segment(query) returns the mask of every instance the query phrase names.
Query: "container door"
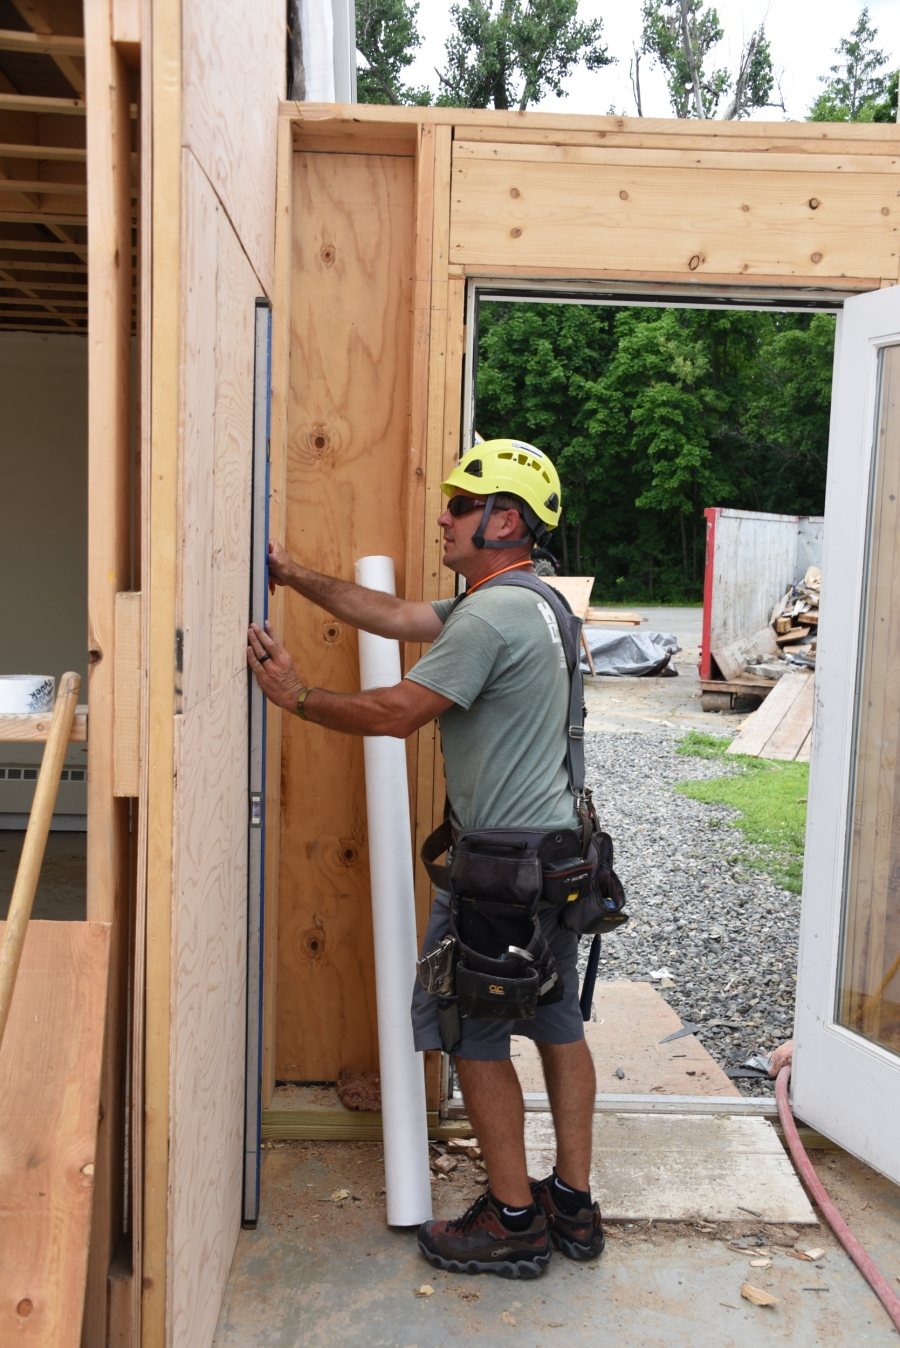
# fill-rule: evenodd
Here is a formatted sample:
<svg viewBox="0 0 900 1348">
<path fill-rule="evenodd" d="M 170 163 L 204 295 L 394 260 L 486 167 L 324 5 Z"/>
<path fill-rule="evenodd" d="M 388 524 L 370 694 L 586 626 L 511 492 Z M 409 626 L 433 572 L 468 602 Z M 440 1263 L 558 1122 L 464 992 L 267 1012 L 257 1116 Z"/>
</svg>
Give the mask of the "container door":
<svg viewBox="0 0 900 1348">
<path fill-rule="evenodd" d="M 900 1182 L 897 1120 L 900 1115 L 900 288 L 894 287 L 849 300 L 845 306 L 836 352 L 826 503 L 822 601 L 818 648 L 816 699 L 799 959 L 793 1094 L 794 1110 L 804 1120 L 895 1181 Z"/>
</svg>

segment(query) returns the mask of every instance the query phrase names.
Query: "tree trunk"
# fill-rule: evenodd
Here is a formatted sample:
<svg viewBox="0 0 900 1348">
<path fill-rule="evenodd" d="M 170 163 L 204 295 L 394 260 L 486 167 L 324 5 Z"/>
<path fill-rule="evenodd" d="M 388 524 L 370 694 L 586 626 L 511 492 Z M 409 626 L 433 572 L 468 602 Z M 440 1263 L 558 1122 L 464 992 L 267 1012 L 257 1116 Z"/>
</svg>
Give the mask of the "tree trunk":
<svg viewBox="0 0 900 1348">
<path fill-rule="evenodd" d="M 698 65 L 690 34 L 688 0 L 680 0 L 681 22 L 683 44 L 685 57 L 692 79 L 695 108 L 698 119 L 705 119 L 706 115 L 703 106 Z"/>
<path fill-rule="evenodd" d="M 575 542 L 576 550 L 576 561 L 577 573 L 579 576 L 583 575 L 582 556 L 582 526 L 580 521 L 576 526 L 576 538 Z"/>
<path fill-rule="evenodd" d="M 685 512 L 682 508 L 679 512 L 683 559 L 683 573 L 686 580 L 689 578 L 688 553 L 686 522 Z"/>
</svg>

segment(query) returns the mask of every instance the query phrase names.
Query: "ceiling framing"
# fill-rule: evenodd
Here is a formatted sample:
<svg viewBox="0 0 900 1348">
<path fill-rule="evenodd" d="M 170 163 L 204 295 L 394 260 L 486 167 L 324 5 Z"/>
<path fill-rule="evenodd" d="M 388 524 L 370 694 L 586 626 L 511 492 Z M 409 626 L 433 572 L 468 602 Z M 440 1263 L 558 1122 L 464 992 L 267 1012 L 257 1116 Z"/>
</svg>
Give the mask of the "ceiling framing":
<svg viewBox="0 0 900 1348">
<path fill-rule="evenodd" d="M 81 0 L 0 0 L 0 330 L 86 333 L 88 320 L 86 130 L 83 18 Z"/>
</svg>

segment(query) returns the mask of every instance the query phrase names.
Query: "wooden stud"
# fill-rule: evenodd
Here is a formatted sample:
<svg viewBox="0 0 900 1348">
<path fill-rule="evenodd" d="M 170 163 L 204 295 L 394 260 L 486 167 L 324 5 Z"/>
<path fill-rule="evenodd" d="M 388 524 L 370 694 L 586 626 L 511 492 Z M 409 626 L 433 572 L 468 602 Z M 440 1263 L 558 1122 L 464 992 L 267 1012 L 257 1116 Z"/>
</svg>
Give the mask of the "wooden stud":
<svg viewBox="0 0 900 1348">
<path fill-rule="evenodd" d="M 0 29 L 0 51 L 9 51 L 33 54 L 58 55 L 84 58 L 84 37 L 66 36 L 45 33 L 29 32 Z"/>
<path fill-rule="evenodd" d="M 182 42 L 179 0 L 156 0 L 151 9 L 149 78 L 141 82 L 153 107 L 152 142 L 144 148 L 151 157 L 152 187 L 148 264 L 152 269 L 150 304 L 150 449 L 147 473 L 149 489 L 149 527 L 145 548 L 149 625 L 147 653 L 148 744 L 147 824 L 144 1162 L 141 1339 L 144 1348 L 159 1348 L 166 1338 L 168 1200 L 170 1119 L 170 1046 L 175 734 L 177 501 L 178 483 L 180 328 Z"/>
<path fill-rule="evenodd" d="M 111 41 L 108 5 L 89 5 L 85 7 L 87 76 L 91 92 L 86 132 L 92 172 L 88 200 L 89 248 L 88 607 L 90 749 L 88 773 L 87 918 L 111 923 L 108 1001 L 85 1320 L 85 1342 L 99 1342 L 107 1326 L 108 1270 L 122 1233 L 126 1139 L 126 1043 L 130 908 L 130 822 L 128 801 L 115 798 L 115 661 L 116 593 L 130 588 L 130 495 L 131 453 L 130 388 L 132 284 L 131 269 L 119 263 L 131 250 L 130 94 L 128 74 Z"/>
<path fill-rule="evenodd" d="M 289 394 L 291 331 L 291 266 L 293 235 L 292 211 L 293 193 L 293 159 L 290 124 L 279 118 L 277 157 L 275 253 L 272 329 L 272 387 L 271 391 L 269 528 L 271 536 L 282 541 L 285 535 L 285 505 L 287 486 L 287 413 Z M 282 712 L 271 702 L 267 711 L 266 754 L 266 824 L 261 1096 L 264 1108 L 268 1106 L 275 1088 L 278 980 L 278 931 L 281 834 L 281 792 Z M 270 600 L 270 618 L 276 631 L 284 631 L 284 590 L 279 586 Z"/>
</svg>

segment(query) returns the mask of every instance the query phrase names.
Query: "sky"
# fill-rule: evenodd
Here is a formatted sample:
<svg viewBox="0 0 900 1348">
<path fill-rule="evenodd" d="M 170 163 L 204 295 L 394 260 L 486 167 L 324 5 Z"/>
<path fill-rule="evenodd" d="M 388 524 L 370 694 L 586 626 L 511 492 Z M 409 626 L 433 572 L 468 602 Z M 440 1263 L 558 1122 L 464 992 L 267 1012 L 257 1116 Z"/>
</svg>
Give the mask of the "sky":
<svg viewBox="0 0 900 1348">
<path fill-rule="evenodd" d="M 709 57 L 718 66 L 736 69 L 743 41 L 764 20 L 789 120 L 803 120 L 821 89 L 819 79 L 837 59 L 833 52 L 842 37 L 850 35 L 862 9 L 857 0 L 713 0 L 726 36 Z M 629 61 L 641 30 L 641 0 L 580 0 L 579 18 L 602 18 L 608 52 L 619 59 L 617 64 L 594 73 L 578 68 L 566 82 L 567 98 L 548 97 L 537 106 L 546 111 L 579 114 L 635 114 L 636 110 L 629 77 Z M 418 23 L 423 42 L 404 79 L 409 85 L 437 87 L 435 68 L 443 66 L 445 42 L 450 30 L 449 0 L 420 0 Z M 870 23 L 878 30 L 877 46 L 900 64 L 900 3 L 896 0 L 869 0 Z M 667 117 L 673 116 L 662 74 L 644 57 L 641 63 L 642 108 L 645 116 Z M 781 120 L 785 116 L 778 108 L 754 112 L 754 120 Z"/>
</svg>

